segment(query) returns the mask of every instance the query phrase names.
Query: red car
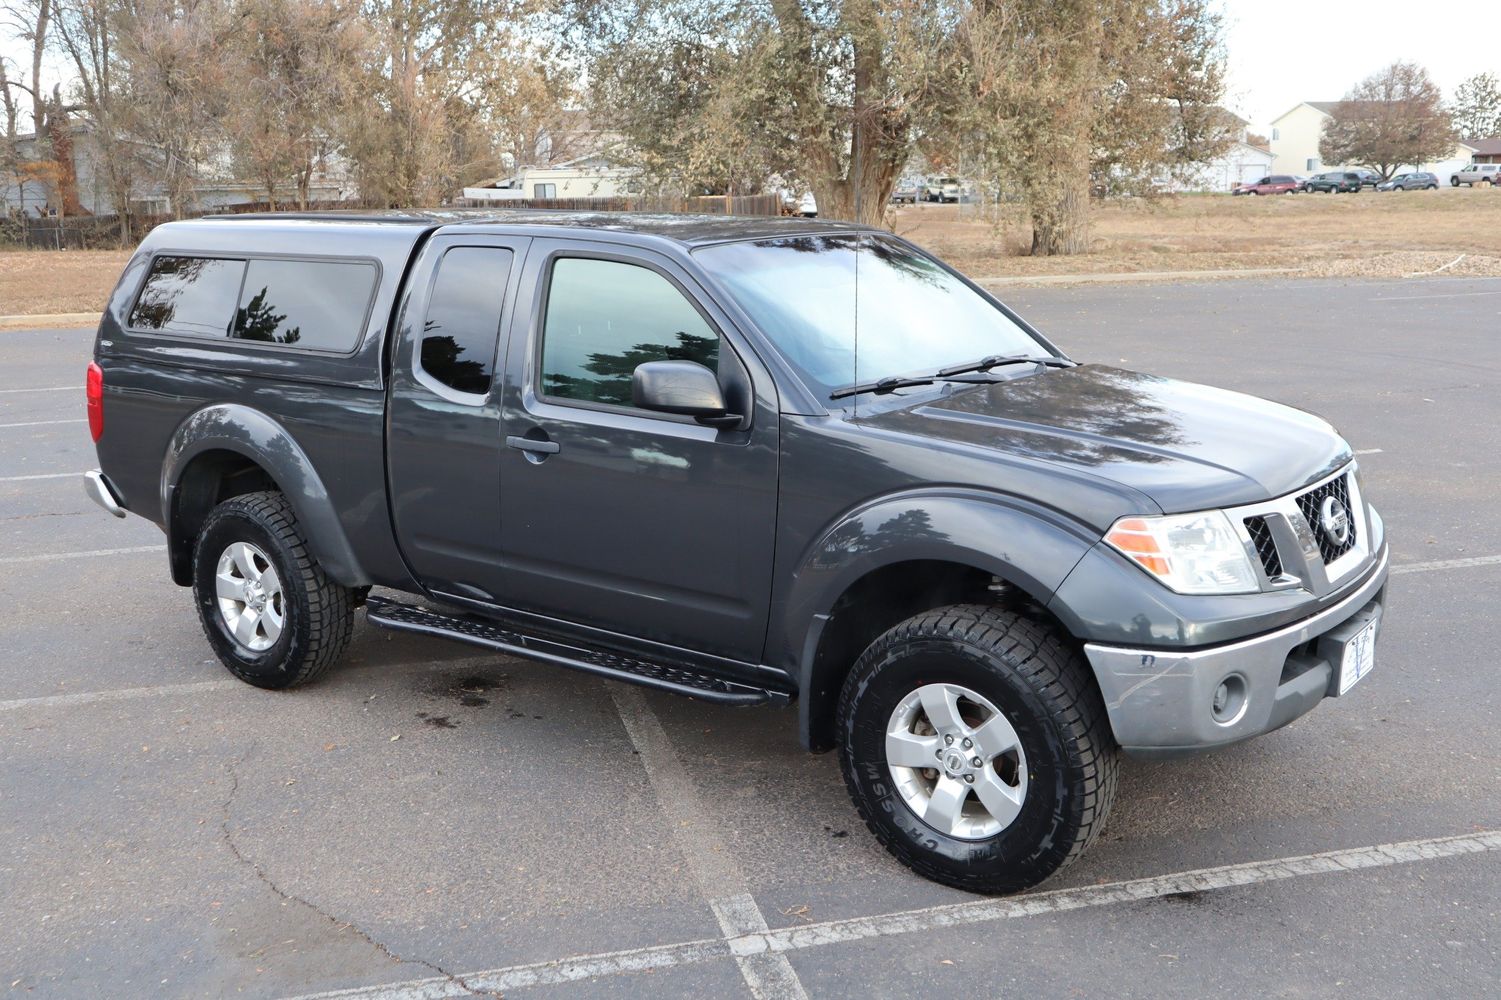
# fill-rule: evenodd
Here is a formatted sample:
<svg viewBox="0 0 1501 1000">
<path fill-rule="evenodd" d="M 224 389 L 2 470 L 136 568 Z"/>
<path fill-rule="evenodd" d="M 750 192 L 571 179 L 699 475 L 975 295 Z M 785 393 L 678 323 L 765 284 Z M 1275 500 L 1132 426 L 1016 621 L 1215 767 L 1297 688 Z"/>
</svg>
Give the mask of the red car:
<svg viewBox="0 0 1501 1000">
<path fill-rule="evenodd" d="M 1265 177 L 1254 183 L 1236 188 L 1232 193 L 1236 195 L 1259 195 L 1296 193 L 1300 187 L 1300 183 L 1297 178 L 1289 175 L 1273 175 Z"/>
</svg>

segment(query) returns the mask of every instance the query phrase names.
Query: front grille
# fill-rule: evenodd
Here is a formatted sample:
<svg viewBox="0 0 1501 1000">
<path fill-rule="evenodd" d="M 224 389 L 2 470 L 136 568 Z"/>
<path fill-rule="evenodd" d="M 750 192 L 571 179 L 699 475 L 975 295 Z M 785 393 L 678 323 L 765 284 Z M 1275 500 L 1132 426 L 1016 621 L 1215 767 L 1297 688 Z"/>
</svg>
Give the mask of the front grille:
<svg viewBox="0 0 1501 1000">
<path fill-rule="evenodd" d="M 1348 475 L 1343 475 L 1296 498 L 1296 504 L 1308 523 L 1319 546 L 1324 563 L 1329 564 L 1352 549 L 1357 541 L 1357 518 L 1350 502 L 1348 484 Z M 1326 499 L 1332 495 L 1343 505 L 1349 519 L 1349 531 L 1343 543 L 1338 542 L 1326 532 L 1322 523 L 1321 508 Z"/>
<path fill-rule="evenodd" d="M 1265 517 L 1260 515 L 1245 518 L 1245 526 L 1255 547 L 1267 577 L 1274 580 L 1283 573 L 1282 565 L 1278 551 Z"/>
</svg>

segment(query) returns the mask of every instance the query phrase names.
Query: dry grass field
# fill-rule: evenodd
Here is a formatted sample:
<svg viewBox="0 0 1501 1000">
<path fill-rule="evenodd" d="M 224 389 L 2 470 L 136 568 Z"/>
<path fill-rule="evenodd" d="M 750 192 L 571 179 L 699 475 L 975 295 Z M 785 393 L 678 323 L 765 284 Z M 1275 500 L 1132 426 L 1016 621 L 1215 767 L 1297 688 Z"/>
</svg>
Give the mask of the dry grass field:
<svg viewBox="0 0 1501 1000">
<path fill-rule="evenodd" d="M 96 312 L 102 309 L 130 253 L 126 251 L 0 251 L 0 316 L 87 312 Z"/>
<path fill-rule="evenodd" d="M 1501 277 L 1501 189 L 1444 188 L 1438 191 L 1336 195 L 1308 194 L 1257 197 L 1189 196 L 1110 203 L 1098 209 L 1093 217 L 1091 252 L 1082 256 L 1043 258 L 1024 256 L 1031 233 L 1019 216 L 990 223 L 964 218 L 956 207 L 920 205 L 896 210 L 892 223 L 895 231 L 931 249 L 967 273 L 978 278 L 1087 274 L 1295 268 L 1309 276 L 1399 277 L 1443 267 L 1463 253 L 1465 257 L 1442 274 Z"/>
<path fill-rule="evenodd" d="M 1111 203 L 1095 211 L 1090 254 L 1070 257 L 1036 258 L 1024 255 L 1029 233 L 1020 217 L 989 221 L 963 216 L 957 206 L 922 205 L 893 210 L 891 224 L 895 231 L 928 247 L 976 278 L 1290 268 L 1309 276 L 1398 277 L 1436 271 L 1453 276 L 1501 276 L 1501 190 L 1444 188 L 1438 191 L 1347 195 L 1297 195 L 1258 197 L 1192 196 Z M 0 316 L 87 312 L 101 309 L 129 253 L 124 251 L 0 251 Z"/>
</svg>

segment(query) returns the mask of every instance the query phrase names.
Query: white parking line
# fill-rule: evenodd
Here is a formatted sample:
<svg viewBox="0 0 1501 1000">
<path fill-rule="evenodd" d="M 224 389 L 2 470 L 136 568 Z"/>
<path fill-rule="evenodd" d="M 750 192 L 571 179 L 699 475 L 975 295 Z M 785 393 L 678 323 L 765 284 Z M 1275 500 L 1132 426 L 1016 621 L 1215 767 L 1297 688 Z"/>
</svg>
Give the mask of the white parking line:
<svg viewBox="0 0 1501 1000">
<path fill-rule="evenodd" d="M 1393 565 L 1390 571 L 1392 575 L 1455 569 L 1460 569 L 1501 564 L 1501 555 L 1484 556 Z"/>
<path fill-rule="evenodd" d="M 1486 832 L 1410 841 L 1205 869 L 1094 886 L 1055 890 L 1010 898 L 959 903 L 872 916 L 837 920 L 717 940 L 711 939 L 576 957 L 464 974 L 460 978 L 472 991 L 497 992 L 696 964 L 733 957 L 774 955 L 874 938 L 1149 900 L 1186 892 L 1206 892 L 1281 881 L 1304 876 L 1339 874 L 1501 850 L 1501 831 Z M 436 978 L 304 995 L 292 1000 L 444 1000 L 468 995 L 450 979 Z"/>
<path fill-rule="evenodd" d="M 83 472 L 70 472 L 68 473 L 42 474 L 0 477 L 0 482 L 16 482 L 71 478 L 82 478 Z"/>
<path fill-rule="evenodd" d="M 36 421 L 9 423 L 0 424 L 0 429 L 66 424 L 83 423 L 87 422 L 86 418 L 71 419 Z"/>
<path fill-rule="evenodd" d="M 65 694 L 0 701 L 0 712 L 37 708 L 65 707 L 141 699 L 169 694 L 186 694 L 228 688 L 242 688 L 247 685 L 233 677 L 216 680 Z"/>
<path fill-rule="evenodd" d="M 1357 455 L 1365 455 L 1378 454 L 1383 452 L 1383 449 L 1379 448 L 1357 450 L 1353 453 Z"/>
<path fill-rule="evenodd" d="M 39 392 L 81 391 L 82 386 L 63 386 L 61 387 L 22 388 L 0 389 L 0 394 Z"/>
<path fill-rule="evenodd" d="M 1404 301 L 1458 297 L 1467 297 L 1501 295 L 1501 290 L 1493 291 L 1481 291 L 1444 293 L 1398 296 L 1375 297 L 1370 301 Z"/>
<path fill-rule="evenodd" d="M 747 881 L 730 851 L 718 836 L 714 821 L 699 805 L 697 793 L 669 739 L 638 687 L 610 684 L 611 695 L 680 850 L 728 941 L 770 932 L 765 917 L 748 891 Z M 806 1000 L 807 994 L 786 956 L 763 949 L 734 957 L 752 996 L 760 1000 Z"/>
<path fill-rule="evenodd" d="M 31 697 L 0 701 L 0 712 L 78 706 L 188 694 L 225 689 L 254 693 L 259 690 L 231 676 L 213 680 L 182 682 L 158 685 Z M 372 670 L 379 670 L 387 673 L 399 670 L 431 669 L 437 667 L 467 669 L 496 663 L 505 660 L 505 656 L 498 653 L 492 656 L 466 657 L 455 659 L 425 659 L 386 664 L 370 663 L 341 670 L 340 674 Z"/>
<path fill-rule="evenodd" d="M 166 545 L 155 545 L 134 547 L 58 553 L 53 553 L 24 556 L 0 557 L 0 565 L 37 563 L 60 560 L 99 557 L 115 555 L 155 552 L 162 552 L 166 550 Z"/>
</svg>

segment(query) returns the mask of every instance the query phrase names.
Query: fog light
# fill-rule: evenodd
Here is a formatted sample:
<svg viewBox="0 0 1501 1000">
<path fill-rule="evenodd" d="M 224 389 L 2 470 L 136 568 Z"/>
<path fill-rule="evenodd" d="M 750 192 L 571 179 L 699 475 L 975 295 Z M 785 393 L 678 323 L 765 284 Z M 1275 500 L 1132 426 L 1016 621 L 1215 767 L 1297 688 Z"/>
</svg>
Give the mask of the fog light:
<svg viewBox="0 0 1501 1000">
<path fill-rule="evenodd" d="M 1214 693 L 1211 705 L 1211 714 L 1215 721 L 1222 725 L 1230 725 L 1238 721 L 1245 710 L 1247 702 L 1245 678 L 1238 674 L 1231 674 L 1221 681 Z"/>
</svg>

